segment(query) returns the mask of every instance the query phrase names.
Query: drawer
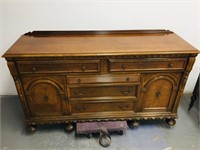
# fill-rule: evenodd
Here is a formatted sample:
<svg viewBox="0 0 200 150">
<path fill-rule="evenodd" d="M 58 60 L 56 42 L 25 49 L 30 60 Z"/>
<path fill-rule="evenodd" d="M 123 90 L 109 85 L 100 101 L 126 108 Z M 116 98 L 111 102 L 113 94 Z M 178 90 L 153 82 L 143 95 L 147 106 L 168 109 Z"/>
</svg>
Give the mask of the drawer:
<svg viewBox="0 0 200 150">
<path fill-rule="evenodd" d="M 59 73 L 63 73 L 67 72 L 72 73 L 77 73 L 82 72 L 80 73 L 89 72 L 100 72 L 100 60 L 59 60 L 52 60 L 48 61 L 19 61 L 17 62 L 20 74 L 21 73 Z"/>
<path fill-rule="evenodd" d="M 110 72 L 125 71 L 145 70 L 182 70 L 184 69 L 186 65 L 187 59 L 183 58 L 178 58 L 170 59 L 172 58 L 166 59 L 160 59 L 154 58 L 156 59 L 109 59 L 109 70 Z"/>
<path fill-rule="evenodd" d="M 79 76 L 68 76 L 67 81 L 69 84 L 84 83 L 82 84 L 87 83 L 115 83 L 126 82 L 124 83 L 139 82 L 140 80 L 140 74 L 130 74 L 122 75 L 124 74 L 120 74 L 116 75 L 95 75 Z"/>
<path fill-rule="evenodd" d="M 139 85 L 106 85 L 102 84 L 104 85 L 97 85 L 83 86 L 73 87 L 69 87 L 69 98 L 92 98 L 111 97 L 124 96 L 128 96 L 134 98 L 137 96 L 138 86 Z"/>
<path fill-rule="evenodd" d="M 71 105 L 71 109 L 72 113 L 79 113 L 96 112 L 101 112 L 118 111 L 133 111 L 133 102 L 125 102 L 111 103 L 107 102 L 109 103 L 79 103 L 81 104 L 73 103 Z"/>
</svg>

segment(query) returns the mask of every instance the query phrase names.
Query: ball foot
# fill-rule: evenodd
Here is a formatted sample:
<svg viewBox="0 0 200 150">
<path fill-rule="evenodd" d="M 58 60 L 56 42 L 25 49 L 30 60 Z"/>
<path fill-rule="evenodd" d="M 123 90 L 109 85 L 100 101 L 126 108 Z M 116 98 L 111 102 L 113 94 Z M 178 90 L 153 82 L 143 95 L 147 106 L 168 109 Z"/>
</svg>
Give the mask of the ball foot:
<svg viewBox="0 0 200 150">
<path fill-rule="evenodd" d="M 170 126 L 174 126 L 176 124 L 176 120 L 172 118 L 170 119 L 165 119 L 166 124 Z"/>
<path fill-rule="evenodd" d="M 73 127 L 72 123 L 67 123 L 65 129 L 67 132 L 72 132 L 74 129 L 74 125 Z"/>
<path fill-rule="evenodd" d="M 140 123 L 138 121 L 134 120 L 135 121 L 131 121 L 127 124 L 129 124 L 129 127 L 135 128 L 139 127 Z"/>
<path fill-rule="evenodd" d="M 36 126 L 37 128 L 36 124 L 30 124 L 32 125 L 27 125 L 26 127 L 26 131 L 31 134 L 35 133 L 36 131 Z"/>
</svg>

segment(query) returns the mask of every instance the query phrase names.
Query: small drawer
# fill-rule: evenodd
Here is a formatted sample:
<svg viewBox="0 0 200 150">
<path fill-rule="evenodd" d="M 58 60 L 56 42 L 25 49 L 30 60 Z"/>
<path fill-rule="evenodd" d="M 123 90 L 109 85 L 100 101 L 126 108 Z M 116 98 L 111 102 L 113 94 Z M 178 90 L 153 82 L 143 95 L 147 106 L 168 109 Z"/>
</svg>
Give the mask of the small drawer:
<svg viewBox="0 0 200 150">
<path fill-rule="evenodd" d="M 68 76 L 68 79 L 67 80 L 69 84 L 74 84 L 79 83 L 77 84 L 92 83 L 121 83 L 119 82 L 127 83 L 136 82 L 140 81 L 140 74 L 130 74 L 122 75 L 124 74 L 121 74 L 117 75 L 95 75 L 79 76 Z"/>
<path fill-rule="evenodd" d="M 101 112 L 118 111 L 133 111 L 133 102 L 120 102 L 116 103 L 116 102 L 111 103 L 107 102 L 109 103 L 82 103 L 78 104 L 74 103 L 71 104 L 72 112 L 73 113 L 79 113 L 96 112 Z"/>
<path fill-rule="evenodd" d="M 186 65 L 187 59 L 183 58 L 178 58 L 170 59 L 172 58 L 167 59 L 163 58 L 164 59 L 156 59 L 157 58 L 153 59 L 133 59 L 110 59 L 109 62 L 109 70 L 110 72 L 127 71 L 144 70 L 182 70 L 184 69 Z"/>
<path fill-rule="evenodd" d="M 96 72 L 100 72 L 100 61 L 98 60 L 60 60 L 54 61 L 56 60 L 52 60 L 48 61 L 19 61 L 17 62 L 20 74 L 21 73 L 66 73 L 64 72 L 71 73 L 75 73 Z"/>
<path fill-rule="evenodd" d="M 82 98 L 92 98 L 111 97 L 115 97 L 120 96 L 120 97 L 124 96 L 128 96 L 134 98 L 136 98 L 137 94 L 137 89 L 138 89 L 137 85 L 118 85 L 112 86 L 114 85 L 109 86 L 101 85 L 97 85 L 95 86 L 88 86 L 70 87 L 69 90 L 69 97 L 72 98 L 77 98 L 75 99 Z"/>
</svg>

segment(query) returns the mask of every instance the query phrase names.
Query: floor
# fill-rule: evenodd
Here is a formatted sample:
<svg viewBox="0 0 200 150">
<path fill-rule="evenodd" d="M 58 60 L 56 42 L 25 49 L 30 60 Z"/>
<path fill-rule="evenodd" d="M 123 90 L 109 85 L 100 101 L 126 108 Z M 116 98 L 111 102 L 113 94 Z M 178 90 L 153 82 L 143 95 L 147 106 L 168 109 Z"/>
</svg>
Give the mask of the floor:
<svg viewBox="0 0 200 150">
<path fill-rule="evenodd" d="M 1 150 L 14 150 L 18 149 L 31 150 L 74 150 L 137 150 L 200 150 L 200 139 L 199 116 L 199 112 L 195 106 L 189 111 L 187 111 L 188 106 L 190 99 L 189 95 L 183 95 L 178 111 L 179 117 L 175 126 L 170 128 L 166 126 L 163 120 L 156 120 L 142 121 L 140 126 L 135 129 L 127 129 L 124 135 L 113 134 L 111 135 L 112 141 L 111 145 L 106 148 L 101 147 L 98 142 L 98 134 L 90 139 L 84 136 L 78 136 L 73 132 L 69 134 L 64 132 L 63 125 L 51 125 L 39 126 L 37 132 L 31 135 L 26 133 L 23 124 L 23 118 L 24 118 L 21 106 L 17 97 L 18 96 L 1 96 Z"/>
</svg>

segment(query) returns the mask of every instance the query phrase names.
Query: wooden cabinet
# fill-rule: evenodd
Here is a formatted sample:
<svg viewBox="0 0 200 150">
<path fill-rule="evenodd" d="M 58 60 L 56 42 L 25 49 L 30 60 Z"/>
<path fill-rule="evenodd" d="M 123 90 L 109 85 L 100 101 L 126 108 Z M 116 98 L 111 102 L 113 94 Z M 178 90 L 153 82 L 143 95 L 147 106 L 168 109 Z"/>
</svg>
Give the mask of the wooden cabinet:
<svg viewBox="0 0 200 150">
<path fill-rule="evenodd" d="M 72 129 L 71 123 L 81 121 L 125 120 L 155 119 L 156 118 L 165 119 L 169 125 L 174 125 L 177 117 L 177 110 L 179 103 L 187 78 L 199 51 L 172 32 L 167 30 L 144 30 L 134 31 L 106 31 L 102 32 L 88 31 L 36 31 L 22 35 L 16 43 L 3 55 L 6 59 L 12 76 L 14 80 L 25 115 L 25 123 L 30 131 L 34 131 L 37 124 L 52 123 L 67 123 L 67 129 Z"/>
</svg>

